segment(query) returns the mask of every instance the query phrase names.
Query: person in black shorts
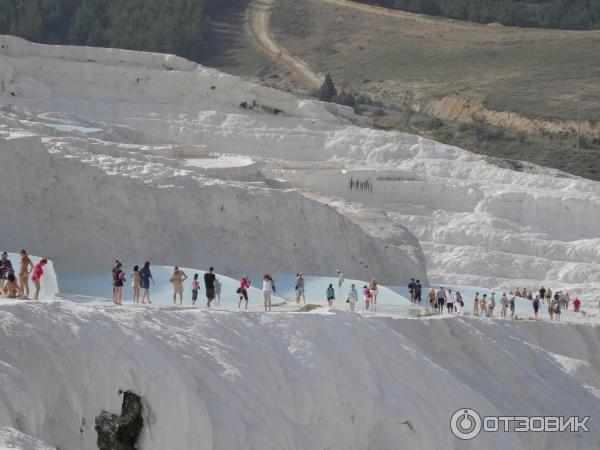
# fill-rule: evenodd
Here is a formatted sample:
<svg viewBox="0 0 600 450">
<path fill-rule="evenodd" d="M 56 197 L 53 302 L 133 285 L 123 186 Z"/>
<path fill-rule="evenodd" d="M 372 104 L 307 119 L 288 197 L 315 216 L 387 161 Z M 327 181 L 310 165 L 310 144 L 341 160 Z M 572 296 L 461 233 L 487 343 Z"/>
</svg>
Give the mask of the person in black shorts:
<svg viewBox="0 0 600 450">
<path fill-rule="evenodd" d="M 214 268 L 210 267 L 208 272 L 204 274 L 204 280 L 206 293 L 207 303 L 207 308 L 210 308 L 211 303 L 215 297 L 215 288 L 214 284 L 216 277 L 214 273 Z"/>
<path fill-rule="evenodd" d="M 416 280 L 416 281 L 413 288 L 414 290 L 415 303 L 419 303 L 420 304 L 422 300 L 422 285 L 420 282 L 420 280 Z"/>
</svg>

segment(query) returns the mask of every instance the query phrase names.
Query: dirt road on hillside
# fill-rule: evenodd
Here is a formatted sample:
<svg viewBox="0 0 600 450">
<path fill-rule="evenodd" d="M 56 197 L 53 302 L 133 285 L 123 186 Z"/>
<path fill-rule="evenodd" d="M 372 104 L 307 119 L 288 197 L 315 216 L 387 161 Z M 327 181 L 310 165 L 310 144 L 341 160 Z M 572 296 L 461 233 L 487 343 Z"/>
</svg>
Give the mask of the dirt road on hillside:
<svg viewBox="0 0 600 450">
<path fill-rule="evenodd" d="M 282 46 L 278 45 L 269 31 L 269 22 L 272 6 L 275 0 L 254 0 L 250 5 L 247 12 L 247 30 L 257 46 L 271 57 L 274 62 L 283 69 L 290 72 L 289 77 L 295 81 L 312 89 L 319 88 L 322 83 L 322 77 L 311 68 L 305 61 L 298 57 Z"/>
</svg>

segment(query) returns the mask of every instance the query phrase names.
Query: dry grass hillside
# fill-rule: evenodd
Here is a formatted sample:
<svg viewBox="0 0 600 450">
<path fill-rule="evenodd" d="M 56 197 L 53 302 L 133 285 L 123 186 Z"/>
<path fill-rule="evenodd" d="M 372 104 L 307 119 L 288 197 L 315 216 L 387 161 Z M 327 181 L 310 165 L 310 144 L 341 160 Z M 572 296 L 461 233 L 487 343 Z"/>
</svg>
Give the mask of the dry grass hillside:
<svg viewBox="0 0 600 450">
<path fill-rule="evenodd" d="M 338 89 L 364 95 L 385 108 L 373 112 L 377 126 L 422 134 L 444 142 L 497 158 L 529 161 L 593 179 L 600 179 L 600 51 L 600 31 L 572 31 L 516 28 L 456 21 L 375 7 L 346 0 L 235 0 L 230 12 L 225 11 L 214 20 L 216 24 L 210 44 L 214 51 L 203 63 L 276 87 L 307 93 L 314 89 L 314 75 L 331 74 Z M 582 97 L 582 137 L 580 149 L 575 149 L 580 94 Z"/>
</svg>

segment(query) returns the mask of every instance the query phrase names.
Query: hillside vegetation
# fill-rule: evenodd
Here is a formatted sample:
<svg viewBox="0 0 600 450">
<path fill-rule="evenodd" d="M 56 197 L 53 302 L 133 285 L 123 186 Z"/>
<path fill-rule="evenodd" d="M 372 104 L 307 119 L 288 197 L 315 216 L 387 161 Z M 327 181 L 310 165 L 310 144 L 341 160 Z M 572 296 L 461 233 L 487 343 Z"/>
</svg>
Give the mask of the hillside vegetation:
<svg viewBox="0 0 600 450">
<path fill-rule="evenodd" d="M 209 27 L 208 17 L 210 12 L 232 0 L 0 0 L 0 34 L 12 34 L 40 43 L 85 45 L 173 53 L 196 60 L 201 56 L 203 42 Z"/>
<path fill-rule="evenodd" d="M 595 29 L 600 28 L 600 0 L 434 0 L 354 0 L 362 3 L 373 4 L 390 8 L 414 12 L 482 23 L 500 23 L 504 25 L 516 26 L 568 29 Z"/>
<path fill-rule="evenodd" d="M 425 135 L 449 144 L 494 157 L 529 161 L 593 179 L 600 179 L 600 84 L 593 82 L 597 77 L 596 68 L 600 62 L 600 32 L 522 28 L 479 24 L 418 15 L 344 0 L 277 0 L 273 8 L 270 25 L 275 40 L 283 47 L 304 60 L 318 73 L 331 75 L 338 92 L 351 92 L 357 97 L 367 97 L 385 108 L 374 113 L 377 126 Z M 576 149 L 580 97 L 582 119 L 580 149 Z M 302 32 L 306 26 L 310 33 Z"/>
</svg>

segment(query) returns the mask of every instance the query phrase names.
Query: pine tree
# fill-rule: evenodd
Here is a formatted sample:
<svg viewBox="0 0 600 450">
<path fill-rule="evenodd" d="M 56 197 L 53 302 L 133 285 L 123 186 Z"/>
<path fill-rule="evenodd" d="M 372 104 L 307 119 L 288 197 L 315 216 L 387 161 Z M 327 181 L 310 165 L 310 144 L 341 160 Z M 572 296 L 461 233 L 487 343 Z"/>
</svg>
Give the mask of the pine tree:
<svg viewBox="0 0 600 450">
<path fill-rule="evenodd" d="M 319 99 L 323 101 L 330 101 L 337 95 L 337 91 L 330 75 L 327 74 L 322 85 L 321 86 L 319 95 Z"/>
</svg>

